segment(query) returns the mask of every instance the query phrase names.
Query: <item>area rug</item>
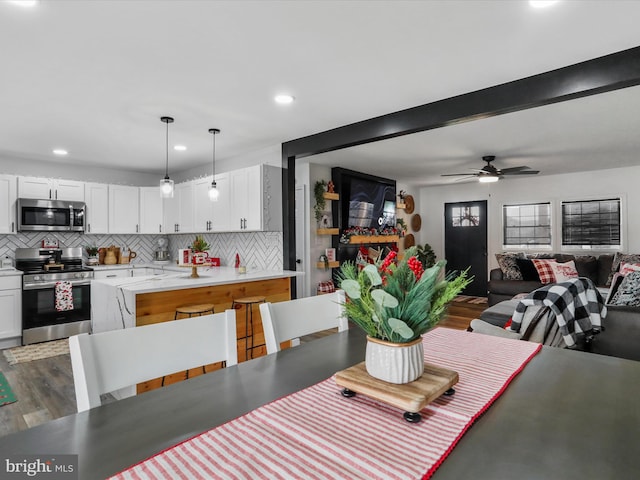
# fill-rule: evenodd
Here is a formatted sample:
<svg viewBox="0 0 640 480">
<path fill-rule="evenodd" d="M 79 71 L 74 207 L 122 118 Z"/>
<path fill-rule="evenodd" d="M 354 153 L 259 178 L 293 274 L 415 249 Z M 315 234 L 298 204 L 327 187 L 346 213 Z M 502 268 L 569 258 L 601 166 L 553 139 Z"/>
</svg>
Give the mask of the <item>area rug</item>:
<svg viewBox="0 0 640 480">
<path fill-rule="evenodd" d="M 0 406 L 2 406 L 16 402 L 17 400 L 4 374 L 0 372 Z"/>
<path fill-rule="evenodd" d="M 489 302 L 488 301 L 487 297 L 480 297 L 472 296 L 458 295 L 452 300 L 455 302 L 463 303 L 478 304 L 486 304 Z"/>
<path fill-rule="evenodd" d="M 10 365 L 38 360 L 65 354 L 69 354 L 68 339 L 62 339 L 53 341 L 46 342 L 3 350 L 4 355 Z"/>
</svg>

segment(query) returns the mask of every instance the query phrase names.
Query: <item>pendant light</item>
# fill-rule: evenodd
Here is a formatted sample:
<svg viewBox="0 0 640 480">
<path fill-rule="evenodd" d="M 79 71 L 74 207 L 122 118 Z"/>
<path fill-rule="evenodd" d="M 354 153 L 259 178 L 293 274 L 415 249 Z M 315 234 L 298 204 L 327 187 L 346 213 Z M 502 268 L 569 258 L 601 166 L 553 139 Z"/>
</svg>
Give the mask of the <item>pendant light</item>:
<svg viewBox="0 0 640 480">
<path fill-rule="evenodd" d="M 213 150 L 212 171 L 213 175 L 212 182 L 210 186 L 208 191 L 209 199 L 214 202 L 218 200 L 219 194 L 219 190 L 217 189 L 217 185 L 215 179 L 215 136 L 220 133 L 220 129 L 212 128 L 208 130 L 213 136 Z"/>
<path fill-rule="evenodd" d="M 169 127 L 169 123 L 173 123 L 174 119 L 172 117 L 164 116 L 160 120 L 166 124 L 166 171 L 165 176 L 160 182 L 160 187 L 161 197 L 166 198 L 173 198 L 174 194 L 174 181 L 169 178 L 168 171 L 168 162 L 169 140 L 168 133 Z"/>
</svg>

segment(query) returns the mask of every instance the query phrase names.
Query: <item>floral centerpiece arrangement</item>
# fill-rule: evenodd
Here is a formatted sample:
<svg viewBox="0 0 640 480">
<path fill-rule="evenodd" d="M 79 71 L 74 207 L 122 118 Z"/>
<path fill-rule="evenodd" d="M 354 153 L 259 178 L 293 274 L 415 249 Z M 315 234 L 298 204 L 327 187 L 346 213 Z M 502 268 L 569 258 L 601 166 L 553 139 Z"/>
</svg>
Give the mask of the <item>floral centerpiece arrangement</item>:
<svg viewBox="0 0 640 480">
<path fill-rule="evenodd" d="M 421 335 L 440 321 L 445 313 L 448 303 L 472 281 L 468 276 L 468 269 L 458 274 L 444 274 L 446 260 L 440 260 L 433 266 L 425 270 L 417 255 L 416 246 L 404 251 L 404 258 L 398 262 L 396 252 L 389 253 L 383 260 L 360 269 L 353 262 L 344 262 L 338 274 L 339 284 L 346 294 L 344 309 L 346 316 L 367 333 L 368 337 L 367 354 L 367 369 L 369 373 L 392 383 L 406 383 L 422 375 L 423 365 L 423 355 Z M 369 362 L 371 356 L 377 356 L 379 360 L 388 361 L 389 354 L 378 353 L 370 355 L 370 347 L 372 343 L 383 344 L 396 344 L 413 347 L 416 352 L 410 366 L 413 371 L 409 372 L 398 381 L 373 374 Z M 398 370 L 397 366 L 391 368 Z"/>
</svg>

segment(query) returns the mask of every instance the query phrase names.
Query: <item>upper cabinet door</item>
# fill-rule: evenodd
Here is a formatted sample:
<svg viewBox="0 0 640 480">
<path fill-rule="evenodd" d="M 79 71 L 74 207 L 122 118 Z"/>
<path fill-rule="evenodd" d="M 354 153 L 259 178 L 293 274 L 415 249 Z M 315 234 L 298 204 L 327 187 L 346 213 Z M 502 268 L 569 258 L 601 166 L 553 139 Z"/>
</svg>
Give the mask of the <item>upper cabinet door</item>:
<svg viewBox="0 0 640 480">
<path fill-rule="evenodd" d="M 251 167 L 230 172 L 231 204 L 229 208 L 231 215 L 231 231 L 282 231 L 281 210 L 281 169 L 268 165 L 256 165 Z"/>
<path fill-rule="evenodd" d="M 30 177 L 20 176 L 18 179 L 18 194 L 20 198 L 43 199 L 59 200 L 78 201 L 82 202 L 85 201 L 84 182 L 68 180 L 63 180 L 35 177 Z"/>
<path fill-rule="evenodd" d="M 194 181 L 194 232 L 207 232 L 212 231 L 213 215 L 213 203 L 209 198 L 208 190 L 212 182 L 212 176 L 210 176 Z"/>
<path fill-rule="evenodd" d="M 104 234 L 109 232 L 108 228 L 109 208 L 108 185 L 96 183 L 85 183 L 86 217 L 86 234 Z"/>
<path fill-rule="evenodd" d="M 152 187 L 139 187 L 140 197 L 140 213 L 139 217 L 140 223 L 140 233 L 152 234 L 165 233 L 163 213 L 163 200 L 158 186 Z"/>
<path fill-rule="evenodd" d="M 0 175 L 0 234 L 11 234 L 16 233 L 16 217 L 17 181 L 15 176 L 11 175 Z"/>
<path fill-rule="evenodd" d="M 166 233 L 190 233 L 194 231 L 194 209 L 195 193 L 194 182 L 187 182 L 174 185 L 174 194 L 173 198 L 164 198 L 163 200 L 165 227 Z"/>
<path fill-rule="evenodd" d="M 109 185 L 109 232 L 122 234 L 139 233 L 139 187 L 124 186 L 118 185 Z"/>
<path fill-rule="evenodd" d="M 77 201 L 81 202 L 85 201 L 84 182 L 65 180 L 54 180 L 53 187 L 54 196 L 53 199 L 58 200 Z"/>
<path fill-rule="evenodd" d="M 229 173 L 216 174 L 216 182 L 219 193 L 218 200 L 214 202 L 210 202 L 212 206 L 212 231 L 217 232 L 228 232 L 232 230 L 231 199 L 230 177 Z"/>
</svg>

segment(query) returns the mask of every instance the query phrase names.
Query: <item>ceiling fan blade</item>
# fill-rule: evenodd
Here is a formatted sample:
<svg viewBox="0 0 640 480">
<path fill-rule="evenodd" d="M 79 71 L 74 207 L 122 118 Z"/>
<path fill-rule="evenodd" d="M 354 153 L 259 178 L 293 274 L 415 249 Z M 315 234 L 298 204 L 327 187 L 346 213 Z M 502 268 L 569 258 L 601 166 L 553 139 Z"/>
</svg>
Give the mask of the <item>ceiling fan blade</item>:
<svg viewBox="0 0 640 480">
<path fill-rule="evenodd" d="M 520 166 L 518 167 L 513 167 L 501 169 L 502 173 L 506 173 L 508 174 L 512 172 L 522 171 L 523 170 L 527 170 L 531 168 L 527 166 Z"/>
<path fill-rule="evenodd" d="M 533 170 L 526 170 L 522 171 L 502 172 L 503 175 L 519 175 L 538 174 L 539 172 L 540 171 Z"/>
<path fill-rule="evenodd" d="M 472 176 L 475 174 L 467 173 L 459 173 L 455 174 L 441 174 L 441 176 Z"/>
</svg>

